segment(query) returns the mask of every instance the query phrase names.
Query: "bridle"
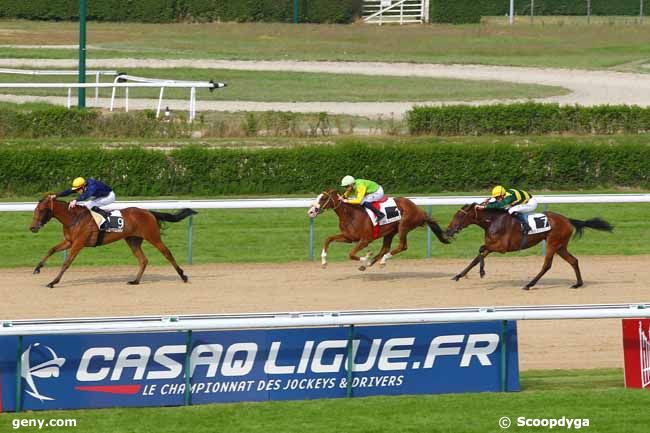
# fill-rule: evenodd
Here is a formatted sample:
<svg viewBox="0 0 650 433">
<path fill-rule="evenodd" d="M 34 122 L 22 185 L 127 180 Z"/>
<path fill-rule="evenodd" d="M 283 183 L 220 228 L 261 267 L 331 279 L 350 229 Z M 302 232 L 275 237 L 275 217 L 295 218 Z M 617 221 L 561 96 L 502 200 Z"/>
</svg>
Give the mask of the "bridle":
<svg viewBox="0 0 650 433">
<path fill-rule="evenodd" d="M 331 193 L 325 192 L 323 194 L 327 195 L 327 199 L 323 205 L 319 208 L 325 210 L 330 202 L 332 203 L 332 206 L 329 208 L 335 211 L 337 209 L 341 206 L 342 202 L 340 199 L 336 205 L 334 204 L 335 202 L 333 197 Z"/>
</svg>

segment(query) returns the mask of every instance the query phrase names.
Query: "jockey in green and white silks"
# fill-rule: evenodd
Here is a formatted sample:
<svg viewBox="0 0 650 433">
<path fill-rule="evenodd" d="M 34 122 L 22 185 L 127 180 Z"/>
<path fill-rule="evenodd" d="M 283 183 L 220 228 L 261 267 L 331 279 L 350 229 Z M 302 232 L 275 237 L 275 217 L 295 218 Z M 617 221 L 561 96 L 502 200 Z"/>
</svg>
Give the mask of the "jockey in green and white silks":
<svg viewBox="0 0 650 433">
<path fill-rule="evenodd" d="M 528 212 L 533 212 L 537 208 L 538 202 L 533 196 L 526 191 L 512 188 L 507 189 L 499 185 L 494 187 L 491 194 L 492 198 L 484 207 L 488 209 L 505 209 L 509 213 L 515 217 L 521 222 L 524 233 L 528 233 L 531 229 L 524 214 Z"/>
<path fill-rule="evenodd" d="M 359 204 L 364 207 L 371 210 L 376 216 L 378 221 L 385 217 L 383 213 L 372 206 L 372 202 L 381 200 L 384 196 L 384 192 L 382 186 L 371 180 L 361 179 L 356 179 L 348 174 L 341 180 L 341 186 L 346 187 L 346 191 L 343 195 L 345 203 L 354 204 Z M 354 198 L 349 199 L 350 195 Z"/>
</svg>

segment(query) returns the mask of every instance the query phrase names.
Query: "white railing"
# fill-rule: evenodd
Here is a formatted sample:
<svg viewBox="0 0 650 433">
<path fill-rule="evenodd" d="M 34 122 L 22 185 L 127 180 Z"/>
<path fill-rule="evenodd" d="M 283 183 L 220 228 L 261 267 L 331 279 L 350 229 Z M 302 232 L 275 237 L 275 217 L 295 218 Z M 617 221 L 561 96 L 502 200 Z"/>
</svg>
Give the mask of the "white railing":
<svg viewBox="0 0 650 433">
<path fill-rule="evenodd" d="M 58 88 L 67 89 L 67 108 L 70 108 L 72 104 L 72 88 L 113 88 L 113 97 L 111 100 L 111 112 L 113 108 L 113 101 L 116 88 L 127 88 L 125 100 L 125 110 L 128 111 L 128 88 L 161 88 L 161 97 L 159 101 L 162 99 L 162 88 L 190 88 L 189 121 L 191 121 L 195 118 L 196 108 L 196 88 L 206 88 L 211 90 L 226 87 L 226 83 L 211 82 L 184 82 L 162 81 L 157 81 L 153 82 L 141 82 L 131 83 L 125 82 L 103 83 L 0 83 L 0 88 L 26 88 L 30 89 L 39 88 Z"/>
<path fill-rule="evenodd" d="M 121 201 L 105 207 L 108 209 L 122 209 L 128 207 L 138 207 L 148 209 L 180 209 L 184 208 L 203 209 L 243 209 L 266 208 L 307 208 L 314 203 L 314 198 L 273 198 L 271 199 L 235 199 L 213 200 L 171 200 Z M 534 195 L 540 204 L 585 203 L 650 203 L 650 193 L 645 194 L 582 194 L 560 195 Z M 408 197 L 416 204 L 422 206 L 455 205 L 463 205 L 474 202 L 482 202 L 486 196 L 442 196 L 440 197 Z M 0 212 L 9 211 L 33 211 L 36 206 L 35 202 L 5 202 L 0 204 Z"/>
<path fill-rule="evenodd" d="M 71 76 L 73 75 L 78 76 L 79 72 L 76 70 L 32 70 L 16 69 L 0 68 L 0 74 L 32 75 L 35 76 Z M 86 70 L 86 75 L 95 76 L 95 82 L 100 83 L 100 77 L 104 75 L 107 76 L 116 76 L 123 73 L 111 70 Z M 95 87 L 95 105 L 99 105 L 99 88 Z"/>
<path fill-rule="evenodd" d="M 275 199 L 239 199 L 217 200 L 171 200 L 149 201 L 121 201 L 105 207 L 107 209 L 123 209 L 127 207 L 137 207 L 147 209 L 172 210 L 185 208 L 200 209 L 248 209 L 271 208 L 302 208 L 306 209 L 314 203 L 314 199 L 304 198 L 279 198 Z M 579 203 L 650 203 L 650 194 L 585 194 L 583 195 L 536 195 L 538 202 L 542 204 Z M 484 196 L 450 196 L 446 197 L 409 197 L 419 206 L 429 206 L 429 213 L 432 206 L 443 205 L 462 205 L 485 200 Z M 17 203 L 0 203 L 0 212 L 16 211 L 29 212 L 33 211 L 37 203 L 32 202 L 26 203 L 15 202 Z M 309 236 L 308 257 L 310 261 L 314 259 L 314 245 L 315 237 L 314 218 L 310 218 L 309 225 Z M 188 235 L 188 263 L 192 264 L 192 217 L 190 217 Z M 427 257 L 431 257 L 432 245 L 432 232 L 427 230 Z"/>
<path fill-rule="evenodd" d="M 385 23 L 399 23 L 400 25 L 410 23 L 423 23 L 428 22 L 429 0 L 365 0 L 363 4 L 362 16 L 364 22 L 382 25 Z"/>
<path fill-rule="evenodd" d="M 420 323 L 469 322 L 518 320 L 604 319 L 609 318 L 641 318 L 650 317 L 650 303 L 634 304 L 559 305 L 543 306 L 489 307 L 446 308 L 440 309 L 349 311 L 309 312 L 289 312 L 260 314 L 154 316 L 100 318 L 3 321 L 0 330 L 0 336 L 16 336 L 39 335 L 116 333 L 223 330 L 232 329 L 281 328 L 364 325 Z"/>
</svg>

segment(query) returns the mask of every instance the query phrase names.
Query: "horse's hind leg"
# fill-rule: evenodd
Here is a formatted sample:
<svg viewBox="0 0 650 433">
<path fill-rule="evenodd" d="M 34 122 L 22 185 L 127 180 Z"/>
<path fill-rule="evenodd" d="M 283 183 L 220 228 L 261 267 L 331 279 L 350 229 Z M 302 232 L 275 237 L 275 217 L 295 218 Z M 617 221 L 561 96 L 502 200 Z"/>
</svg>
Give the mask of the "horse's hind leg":
<svg viewBox="0 0 650 433">
<path fill-rule="evenodd" d="M 349 257 L 351 260 L 362 261 L 361 265 L 359 268 L 360 271 L 365 271 L 368 265 L 368 258 L 366 257 L 360 258 L 356 254 L 360 251 L 366 247 L 370 242 L 371 240 L 361 239 L 353 248 L 349 253 Z"/>
<path fill-rule="evenodd" d="M 142 250 L 141 246 L 144 238 L 134 237 L 127 237 L 125 240 L 127 244 L 131 249 L 134 254 L 138 260 L 139 264 L 139 271 L 135 279 L 127 282 L 133 285 L 139 284 L 146 267 L 148 263 L 148 261 Z"/>
<path fill-rule="evenodd" d="M 557 252 L 561 257 L 571 265 L 575 272 L 576 277 L 577 281 L 576 284 L 572 285 L 571 288 L 578 288 L 583 286 L 583 282 L 580 271 L 578 259 L 569 253 L 567 247 L 563 246 L 564 247 L 559 248 Z"/>
<path fill-rule="evenodd" d="M 38 263 L 33 272 L 33 274 L 39 274 L 41 269 L 45 264 L 46 260 L 55 253 L 66 249 L 70 247 L 71 241 L 65 240 L 51 248 L 43 259 Z"/>
<path fill-rule="evenodd" d="M 542 269 L 540 271 L 531 281 L 522 288 L 524 290 L 528 290 L 535 285 L 544 274 L 551 268 L 554 256 L 556 252 L 556 249 L 551 247 L 550 243 L 547 242 L 547 251 Z"/>
<path fill-rule="evenodd" d="M 162 241 L 158 235 L 154 238 L 145 239 L 159 250 L 172 265 L 175 269 L 180 277 L 184 282 L 188 282 L 188 277 L 184 273 L 183 269 L 178 265 L 170 251 Z"/>
</svg>

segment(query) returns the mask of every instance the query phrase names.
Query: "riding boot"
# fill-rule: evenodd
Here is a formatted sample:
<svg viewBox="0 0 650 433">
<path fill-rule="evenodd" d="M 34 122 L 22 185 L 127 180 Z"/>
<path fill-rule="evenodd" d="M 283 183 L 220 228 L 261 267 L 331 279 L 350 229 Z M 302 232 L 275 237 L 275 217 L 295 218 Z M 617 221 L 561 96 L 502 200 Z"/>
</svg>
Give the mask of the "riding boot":
<svg viewBox="0 0 650 433">
<path fill-rule="evenodd" d="M 110 212 L 102 209 L 97 206 L 94 206 L 91 210 L 101 215 L 107 221 L 109 220 Z"/>
<path fill-rule="evenodd" d="M 366 208 L 369 209 L 376 215 L 377 221 L 379 221 L 385 217 L 385 216 L 382 212 L 378 210 L 369 202 L 365 202 L 361 205 Z"/>
<path fill-rule="evenodd" d="M 519 212 L 512 212 L 512 214 L 511 215 L 515 217 L 521 222 L 523 235 L 524 234 L 528 234 L 526 233 L 530 232 L 531 228 L 528 223 L 525 215 Z"/>
</svg>

